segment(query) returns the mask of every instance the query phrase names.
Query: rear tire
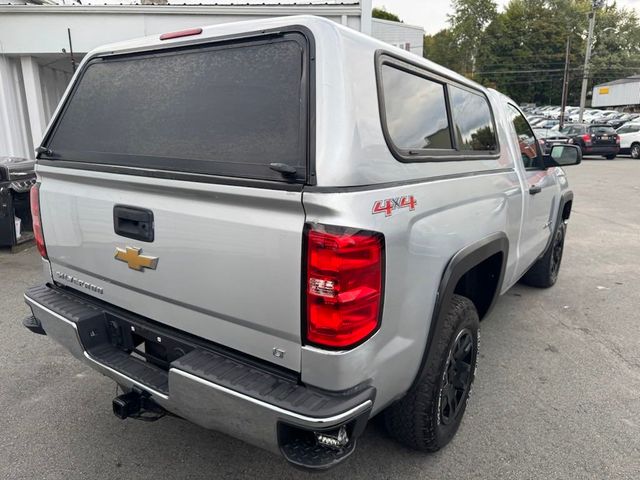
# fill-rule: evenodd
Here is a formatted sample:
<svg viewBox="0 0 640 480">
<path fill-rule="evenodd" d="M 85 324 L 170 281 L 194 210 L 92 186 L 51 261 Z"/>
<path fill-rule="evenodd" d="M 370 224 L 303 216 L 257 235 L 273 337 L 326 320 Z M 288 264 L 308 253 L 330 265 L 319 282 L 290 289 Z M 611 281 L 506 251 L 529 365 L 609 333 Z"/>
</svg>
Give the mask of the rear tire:
<svg viewBox="0 0 640 480">
<path fill-rule="evenodd" d="M 616 158 L 616 154 L 612 154 L 614 155 L 607 155 L 604 157 L 608 160 L 612 160 Z"/>
<path fill-rule="evenodd" d="M 552 241 L 542 257 L 525 273 L 521 280 L 524 284 L 535 287 L 542 288 L 548 288 L 552 286 L 556 283 L 561 263 L 566 232 L 566 227 L 565 222 L 561 221 L 553 236 Z"/>
<path fill-rule="evenodd" d="M 445 446 L 453 437 L 459 428 L 467 403 L 474 377 L 477 359 L 479 318 L 474 304 L 468 298 L 458 295 L 453 295 L 442 327 L 433 340 L 431 348 L 433 349 L 421 377 L 405 396 L 385 410 L 384 415 L 386 427 L 392 437 L 401 443 L 413 449 L 428 452 L 434 452 Z"/>
<path fill-rule="evenodd" d="M 631 158 L 636 159 L 640 158 L 640 143 L 635 143 L 633 144 L 632 145 L 630 151 Z"/>
</svg>

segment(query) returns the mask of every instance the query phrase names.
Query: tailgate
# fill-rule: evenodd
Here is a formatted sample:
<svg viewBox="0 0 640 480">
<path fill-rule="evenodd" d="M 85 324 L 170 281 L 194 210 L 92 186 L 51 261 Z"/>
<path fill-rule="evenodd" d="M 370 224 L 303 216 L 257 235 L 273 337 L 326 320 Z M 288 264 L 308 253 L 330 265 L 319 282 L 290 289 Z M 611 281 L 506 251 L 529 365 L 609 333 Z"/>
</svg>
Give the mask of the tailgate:
<svg viewBox="0 0 640 480">
<path fill-rule="evenodd" d="M 38 171 L 41 181 L 41 213 L 44 235 L 55 281 L 125 309 L 178 329 L 294 370 L 299 370 L 301 253 L 304 218 L 300 192 L 168 180 L 41 166 Z M 152 210 L 154 220 L 154 241 L 146 242 L 123 237 L 114 233 L 114 208 L 117 204 Z M 140 254 L 158 258 L 156 269 L 144 268 L 139 271 L 114 258 L 116 248 L 141 248 Z M 273 355 L 273 348 L 285 350 L 285 357 L 276 359 Z"/>
<path fill-rule="evenodd" d="M 308 178 L 310 117 L 309 44 L 303 32 L 281 30 L 263 35 L 198 39 L 196 44 L 178 47 L 159 41 L 144 50 L 106 53 L 86 58 L 45 138 L 38 161 L 43 231 L 55 280 L 142 316 L 294 370 L 299 370 L 302 233 L 304 221 L 301 192 Z M 130 234 L 139 222 L 153 226 L 153 236 Z"/>
</svg>

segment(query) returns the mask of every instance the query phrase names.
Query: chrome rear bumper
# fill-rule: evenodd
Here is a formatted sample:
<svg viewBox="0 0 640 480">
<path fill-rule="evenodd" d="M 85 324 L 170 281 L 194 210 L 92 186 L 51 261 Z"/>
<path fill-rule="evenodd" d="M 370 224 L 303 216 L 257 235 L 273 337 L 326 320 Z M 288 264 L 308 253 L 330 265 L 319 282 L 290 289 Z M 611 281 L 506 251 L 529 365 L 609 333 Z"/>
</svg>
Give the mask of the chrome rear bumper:
<svg viewBox="0 0 640 480">
<path fill-rule="evenodd" d="M 126 389 L 137 389 L 149 395 L 153 401 L 166 410 L 206 428 L 222 432 L 273 452 L 283 453 L 283 440 L 279 433 L 283 425 L 290 431 L 298 429 L 307 432 L 327 431 L 348 424 L 354 439 L 362 431 L 370 413 L 375 392 L 372 387 L 345 394 L 320 391 L 256 368 L 255 363 L 244 363 L 236 358 L 228 358 L 218 352 L 195 349 L 171 363 L 167 371 L 136 359 L 136 365 L 129 365 L 128 355 L 104 343 L 108 336 L 100 330 L 104 315 L 122 315 L 121 311 L 113 313 L 73 292 L 46 285 L 32 288 L 25 293 L 25 300 L 46 333 L 79 359 L 113 380 Z M 166 381 L 146 381 L 146 371 Z M 102 344 L 92 345 L 94 338 L 100 339 L 102 334 Z M 219 373 L 228 368 L 232 373 Z M 95 352 L 110 352 L 107 356 Z"/>
</svg>

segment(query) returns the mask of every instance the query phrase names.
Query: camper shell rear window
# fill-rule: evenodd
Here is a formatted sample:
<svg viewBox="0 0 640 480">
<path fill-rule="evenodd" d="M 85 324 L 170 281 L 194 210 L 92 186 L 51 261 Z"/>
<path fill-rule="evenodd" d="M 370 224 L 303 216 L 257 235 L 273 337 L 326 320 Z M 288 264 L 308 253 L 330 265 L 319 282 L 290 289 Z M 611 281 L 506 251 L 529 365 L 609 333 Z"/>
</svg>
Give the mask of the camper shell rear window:
<svg viewBox="0 0 640 480">
<path fill-rule="evenodd" d="M 151 169 L 266 180 L 303 182 L 307 179 L 309 123 L 309 58 L 307 38 L 301 33 L 289 32 L 260 37 L 133 54 L 98 57 L 87 63 L 45 143 L 51 154 L 40 158 Z M 295 167 L 295 174 L 285 176 L 269 167 L 275 163 Z"/>
</svg>

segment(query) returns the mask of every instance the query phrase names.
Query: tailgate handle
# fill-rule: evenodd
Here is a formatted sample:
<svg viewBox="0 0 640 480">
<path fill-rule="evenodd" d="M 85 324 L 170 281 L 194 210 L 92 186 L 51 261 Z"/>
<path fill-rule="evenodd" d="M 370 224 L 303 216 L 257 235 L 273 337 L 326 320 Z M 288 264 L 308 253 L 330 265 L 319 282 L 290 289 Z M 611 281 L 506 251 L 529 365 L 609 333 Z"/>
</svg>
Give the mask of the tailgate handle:
<svg viewBox="0 0 640 480">
<path fill-rule="evenodd" d="M 154 231 L 153 212 L 150 210 L 136 207 L 120 205 L 116 205 L 113 212 L 114 220 L 114 229 L 115 233 L 121 236 L 137 240 L 148 242 L 153 242 L 154 238 Z"/>
</svg>

